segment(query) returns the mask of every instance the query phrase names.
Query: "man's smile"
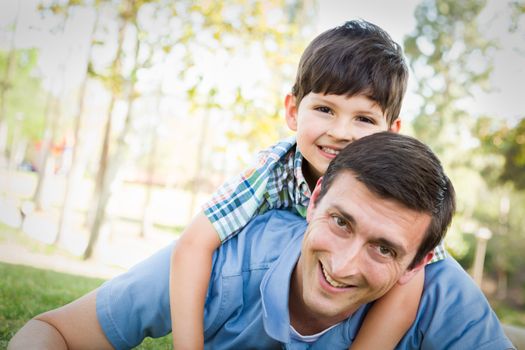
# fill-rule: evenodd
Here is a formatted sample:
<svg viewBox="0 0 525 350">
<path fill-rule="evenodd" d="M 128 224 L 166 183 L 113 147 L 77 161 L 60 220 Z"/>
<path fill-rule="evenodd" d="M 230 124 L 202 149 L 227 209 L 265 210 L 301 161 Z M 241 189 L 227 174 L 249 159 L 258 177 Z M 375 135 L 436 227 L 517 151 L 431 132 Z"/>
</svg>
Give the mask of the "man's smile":
<svg viewBox="0 0 525 350">
<path fill-rule="evenodd" d="M 341 289 L 345 289 L 353 287 L 353 286 L 341 283 L 337 281 L 333 278 L 330 275 L 326 270 L 322 263 L 320 262 L 319 264 L 325 281 L 331 286 L 335 288 Z"/>
</svg>

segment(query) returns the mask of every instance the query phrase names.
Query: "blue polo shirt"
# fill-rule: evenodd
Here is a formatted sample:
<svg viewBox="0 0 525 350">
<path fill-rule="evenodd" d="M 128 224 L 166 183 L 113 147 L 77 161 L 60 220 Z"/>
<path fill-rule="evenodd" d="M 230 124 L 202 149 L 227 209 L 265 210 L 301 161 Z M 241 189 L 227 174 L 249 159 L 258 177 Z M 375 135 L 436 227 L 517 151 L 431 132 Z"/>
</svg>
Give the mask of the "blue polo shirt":
<svg viewBox="0 0 525 350">
<path fill-rule="evenodd" d="M 214 254 L 212 273 L 205 306 L 204 325 L 205 348 L 211 349 L 270 348 L 303 349 L 349 349 L 369 306 L 365 304 L 348 319 L 332 328 L 313 343 L 303 343 L 290 337 L 288 306 L 289 284 L 291 274 L 300 254 L 302 238 L 307 226 L 305 220 L 286 211 L 270 211 L 251 220 L 242 232 L 222 245 Z M 496 316 L 490 307 L 485 297 L 457 262 L 450 257 L 426 267 L 425 286 L 417 318 L 396 349 L 514 349 L 504 334 Z M 168 334 L 171 330 L 169 302 L 169 269 L 172 246 L 168 246 L 122 275 L 103 284 L 97 292 L 97 315 L 102 328 L 112 345 L 118 349 L 131 348 L 141 343 L 146 336 L 158 337 Z"/>
</svg>

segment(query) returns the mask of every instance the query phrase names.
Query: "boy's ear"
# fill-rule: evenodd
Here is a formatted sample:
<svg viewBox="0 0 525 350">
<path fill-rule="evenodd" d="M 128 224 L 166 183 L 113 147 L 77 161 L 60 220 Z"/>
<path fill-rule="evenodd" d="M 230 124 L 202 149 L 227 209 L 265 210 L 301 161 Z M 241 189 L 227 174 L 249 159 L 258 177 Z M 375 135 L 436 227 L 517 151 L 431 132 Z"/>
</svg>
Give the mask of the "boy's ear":
<svg viewBox="0 0 525 350">
<path fill-rule="evenodd" d="M 389 131 L 396 133 L 400 133 L 399 132 L 401 128 L 401 125 L 402 123 L 400 118 L 399 118 L 395 120 L 390 127 Z"/>
<path fill-rule="evenodd" d="M 295 96 L 290 93 L 288 93 L 285 98 L 285 109 L 286 121 L 289 128 L 293 131 L 297 131 L 297 109 L 296 100 Z"/>
<path fill-rule="evenodd" d="M 316 204 L 318 200 L 319 195 L 321 191 L 322 183 L 322 177 L 320 177 L 317 181 L 316 185 L 313 191 L 312 192 L 310 200 L 307 208 L 306 219 L 308 223 L 309 221 L 312 216 L 315 209 Z"/>
<path fill-rule="evenodd" d="M 410 270 L 406 270 L 404 274 L 399 278 L 398 283 L 400 284 L 404 284 L 411 280 L 417 272 L 418 272 L 427 265 L 427 264 L 433 257 L 433 251 L 432 251 L 428 253 L 427 254 L 414 268 Z"/>
</svg>

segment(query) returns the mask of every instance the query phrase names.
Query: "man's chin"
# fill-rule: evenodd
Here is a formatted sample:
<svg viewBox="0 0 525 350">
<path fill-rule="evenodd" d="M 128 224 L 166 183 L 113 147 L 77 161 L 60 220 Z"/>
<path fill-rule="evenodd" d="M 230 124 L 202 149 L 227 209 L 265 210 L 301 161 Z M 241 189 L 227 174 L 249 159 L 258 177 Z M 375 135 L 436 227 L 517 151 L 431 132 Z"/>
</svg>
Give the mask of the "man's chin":
<svg viewBox="0 0 525 350">
<path fill-rule="evenodd" d="M 322 320 L 326 323 L 333 322 L 337 323 L 349 317 L 360 305 L 350 304 L 348 303 L 348 299 L 342 300 L 344 298 L 331 298 L 324 296 L 320 296 L 318 297 L 312 297 L 312 300 L 307 301 L 306 305 L 309 310 L 311 315 L 320 321 Z M 340 301 L 344 301 L 344 303 L 337 303 L 338 299 Z"/>
</svg>

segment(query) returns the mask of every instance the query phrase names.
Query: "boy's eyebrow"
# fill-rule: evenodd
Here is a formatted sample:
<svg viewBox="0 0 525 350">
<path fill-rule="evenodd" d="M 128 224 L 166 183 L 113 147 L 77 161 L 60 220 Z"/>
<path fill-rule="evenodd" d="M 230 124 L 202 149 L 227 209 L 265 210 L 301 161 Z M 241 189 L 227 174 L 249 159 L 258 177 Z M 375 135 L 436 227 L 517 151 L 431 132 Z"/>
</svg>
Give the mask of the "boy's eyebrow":
<svg viewBox="0 0 525 350">
<path fill-rule="evenodd" d="M 378 118 L 385 118 L 387 117 L 383 114 L 374 112 L 375 111 L 365 110 L 359 110 L 354 112 L 357 114 L 361 114 Z"/>
<path fill-rule="evenodd" d="M 372 100 L 371 102 L 370 109 L 353 111 L 356 114 L 361 114 L 378 118 L 386 118 L 386 115 L 382 112 L 381 108 L 378 103 Z M 327 95 L 315 95 L 310 99 L 314 103 L 322 103 L 330 105 L 328 106 L 332 106 L 336 107 L 337 103 L 332 102 L 329 98 L 325 97 Z M 378 107 L 379 111 L 377 112 L 370 110 L 374 107 Z"/>
</svg>

